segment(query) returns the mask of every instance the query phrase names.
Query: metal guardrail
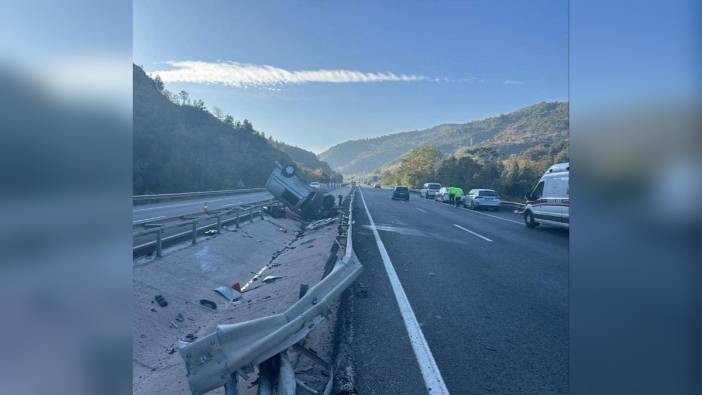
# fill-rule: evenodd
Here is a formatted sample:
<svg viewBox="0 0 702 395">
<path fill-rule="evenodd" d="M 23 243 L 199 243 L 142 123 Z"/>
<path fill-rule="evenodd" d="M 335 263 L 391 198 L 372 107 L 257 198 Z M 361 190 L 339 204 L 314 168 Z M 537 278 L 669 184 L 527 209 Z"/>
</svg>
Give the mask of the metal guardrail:
<svg viewBox="0 0 702 395">
<path fill-rule="evenodd" d="M 501 201 L 500 204 L 501 207 L 511 208 L 516 209 L 523 210 L 526 206 L 526 204 L 517 202 L 505 201 Z"/>
<path fill-rule="evenodd" d="M 267 191 L 263 188 L 250 188 L 246 189 L 222 190 L 195 192 L 176 193 L 160 194 L 136 195 L 131 197 L 134 204 L 142 204 L 150 202 L 154 202 L 168 200 L 185 199 L 214 196 L 225 195 L 229 195 L 251 193 L 262 192 Z"/>
<path fill-rule="evenodd" d="M 314 286 L 310 288 L 304 296 L 282 313 L 235 324 L 219 325 L 216 331 L 191 343 L 179 341 L 178 346 L 180 354 L 185 362 L 189 385 L 193 394 L 202 394 L 211 390 L 224 386 L 226 394 L 237 394 L 237 375 L 245 377 L 254 367 L 274 358 L 278 361 L 278 394 L 294 394 L 296 385 L 293 372 L 287 360 L 287 350 L 299 342 L 330 313 L 334 303 L 342 293 L 360 274 L 362 267 L 353 250 L 352 238 L 354 190 L 352 189 L 347 221 L 345 256 L 337 261 L 330 273 Z M 259 393 L 270 393 L 270 377 L 264 373 L 267 369 L 262 365 L 259 369 Z M 328 384 L 326 392 L 332 389 Z"/>
<path fill-rule="evenodd" d="M 241 222 L 247 220 L 252 221 L 255 216 L 263 216 L 263 212 L 265 207 L 281 205 L 278 201 L 268 200 L 251 205 L 245 205 L 224 209 L 214 210 L 210 213 L 205 214 L 197 213 L 177 216 L 160 219 L 158 221 L 146 222 L 136 225 L 135 228 L 146 228 L 132 233 L 134 238 L 147 235 L 155 234 L 156 240 L 133 246 L 133 254 L 148 247 L 153 246 L 158 257 L 162 257 L 163 243 L 176 239 L 182 238 L 190 233 L 192 245 L 197 243 L 198 233 L 210 229 L 216 229 L 217 233 L 221 233 L 221 226 L 234 222 L 238 228 Z M 187 226 L 191 226 L 189 230 L 164 237 L 165 230 L 183 228 Z M 197 225 L 214 220 L 215 222 L 201 226 Z M 174 220 L 179 220 L 173 224 L 168 222 Z"/>
</svg>

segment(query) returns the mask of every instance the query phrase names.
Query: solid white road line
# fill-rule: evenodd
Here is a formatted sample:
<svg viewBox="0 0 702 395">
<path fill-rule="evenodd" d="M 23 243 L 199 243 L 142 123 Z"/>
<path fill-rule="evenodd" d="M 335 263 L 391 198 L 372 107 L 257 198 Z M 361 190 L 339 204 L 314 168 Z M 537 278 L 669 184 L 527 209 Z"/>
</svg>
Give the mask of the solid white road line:
<svg viewBox="0 0 702 395">
<path fill-rule="evenodd" d="M 157 219 L 164 218 L 166 217 L 162 216 L 158 216 L 156 217 L 155 217 L 133 221 L 133 224 L 141 223 L 142 222 L 146 222 Z"/>
<path fill-rule="evenodd" d="M 476 211 L 465 208 L 463 209 L 465 210 L 475 214 L 478 214 L 498 219 L 514 223 L 521 225 L 523 225 L 523 222 L 505 218 Z"/>
<path fill-rule="evenodd" d="M 417 210 L 421 212 L 426 214 L 427 212 L 426 210 L 416 207 L 415 207 Z"/>
<path fill-rule="evenodd" d="M 412 347 L 419 365 L 428 393 L 433 394 L 449 394 L 437 365 L 410 304 L 392 263 L 377 230 L 364 198 L 362 189 L 360 193 L 370 224 L 371 229 L 375 239 L 394 294 L 396 298 L 409 338 Z"/>
<path fill-rule="evenodd" d="M 477 233 L 467 229 L 459 225 L 455 224 L 454 225 L 454 226 L 460 229 L 473 235 L 489 242 L 492 242 L 492 240 L 488 238 Z"/>
</svg>

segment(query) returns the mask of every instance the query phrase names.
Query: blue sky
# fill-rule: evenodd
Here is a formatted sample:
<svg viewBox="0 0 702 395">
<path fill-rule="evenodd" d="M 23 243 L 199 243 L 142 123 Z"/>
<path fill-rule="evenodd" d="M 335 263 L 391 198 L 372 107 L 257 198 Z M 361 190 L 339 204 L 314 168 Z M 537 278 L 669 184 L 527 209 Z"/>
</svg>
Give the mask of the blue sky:
<svg viewBox="0 0 702 395">
<path fill-rule="evenodd" d="M 133 54 L 135 63 L 143 66 L 147 72 L 160 71 L 167 75 L 167 88 L 173 91 L 186 90 L 195 98 L 203 99 L 209 109 L 216 106 L 238 119 L 249 119 L 257 129 L 282 141 L 318 152 L 343 141 L 429 127 L 442 123 L 467 121 L 508 112 L 541 101 L 568 100 L 568 4 L 567 0 L 523 1 L 454 1 L 450 2 L 388 1 L 331 2 L 315 1 L 173 1 L 135 0 L 133 12 Z"/>
</svg>

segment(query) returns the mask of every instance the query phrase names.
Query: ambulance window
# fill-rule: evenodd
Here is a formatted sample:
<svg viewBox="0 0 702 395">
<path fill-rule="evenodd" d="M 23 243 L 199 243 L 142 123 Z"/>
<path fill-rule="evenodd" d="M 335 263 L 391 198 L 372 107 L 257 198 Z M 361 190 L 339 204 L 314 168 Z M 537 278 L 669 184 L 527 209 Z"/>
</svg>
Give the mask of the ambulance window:
<svg viewBox="0 0 702 395">
<path fill-rule="evenodd" d="M 544 181 L 540 181 L 534 189 L 531 196 L 532 200 L 536 200 L 540 198 L 541 198 L 543 191 L 544 185 Z"/>
</svg>

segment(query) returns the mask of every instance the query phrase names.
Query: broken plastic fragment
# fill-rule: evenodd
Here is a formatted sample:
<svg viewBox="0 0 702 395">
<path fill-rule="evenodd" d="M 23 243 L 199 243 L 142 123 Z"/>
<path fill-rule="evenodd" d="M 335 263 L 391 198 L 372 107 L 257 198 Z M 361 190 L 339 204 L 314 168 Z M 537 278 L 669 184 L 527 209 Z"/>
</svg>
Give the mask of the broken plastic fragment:
<svg viewBox="0 0 702 395">
<path fill-rule="evenodd" d="M 241 293 L 240 293 L 229 287 L 223 286 L 222 286 L 215 289 L 213 290 L 228 300 L 232 302 L 237 300 L 241 298 Z"/>
<path fill-rule="evenodd" d="M 265 283 L 271 283 L 277 280 L 283 278 L 280 276 L 276 276 L 270 275 L 266 277 L 262 280 Z"/>
</svg>

